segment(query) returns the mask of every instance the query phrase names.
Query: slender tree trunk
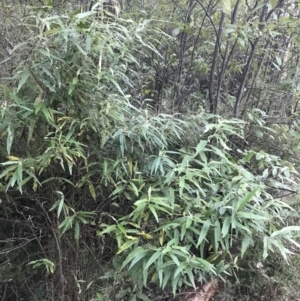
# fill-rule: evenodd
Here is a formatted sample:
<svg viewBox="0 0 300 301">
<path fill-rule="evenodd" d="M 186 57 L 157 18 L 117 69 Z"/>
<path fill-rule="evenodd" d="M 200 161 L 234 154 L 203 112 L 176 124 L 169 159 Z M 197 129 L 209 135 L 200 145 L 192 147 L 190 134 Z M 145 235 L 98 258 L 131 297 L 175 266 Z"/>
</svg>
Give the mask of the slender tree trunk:
<svg viewBox="0 0 300 301">
<path fill-rule="evenodd" d="M 182 96 L 182 74 L 184 63 L 185 54 L 187 42 L 187 38 L 188 36 L 186 32 L 182 32 L 181 34 L 180 41 L 180 54 L 179 63 L 177 71 L 176 89 L 175 102 L 175 110 L 177 110 L 179 106 L 182 102 L 181 100 Z M 195 7 L 195 5 L 194 0 L 189 0 L 189 7 L 185 18 L 185 22 L 189 23 L 190 22 L 192 13 Z"/>
<path fill-rule="evenodd" d="M 213 113 L 216 111 L 214 107 L 214 81 L 216 69 L 217 62 L 218 58 L 218 54 L 220 47 L 221 36 L 222 34 L 224 21 L 226 16 L 224 12 L 222 12 L 219 24 L 219 26 L 216 38 L 215 47 L 214 49 L 212 63 L 210 72 L 209 83 L 209 96 L 210 108 L 210 112 Z"/>
<path fill-rule="evenodd" d="M 260 37 L 257 37 L 251 44 L 251 51 L 249 55 L 245 66 L 243 70 L 243 73 L 240 85 L 237 93 L 236 100 L 234 108 L 234 117 L 238 117 L 239 115 L 240 106 L 242 98 L 244 94 L 245 87 L 248 77 L 251 66 L 256 48 L 257 45 L 259 41 Z M 267 20 L 269 19 L 276 9 L 276 8 L 280 7 L 284 4 L 284 0 L 280 0 L 274 8 L 267 13 L 267 5 L 264 5 L 261 12 L 260 17 L 260 23 L 259 28 L 262 32 L 266 25 Z"/>
<path fill-rule="evenodd" d="M 222 63 L 221 71 L 219 75 L 218 85 L 217 90 L 216 97 L 214 103 L 213 113 L 216 114 L 218 114 L 219 99 L 220 97 L 221 88 L 222 86 L 225 73 L 225 71 L 230 55 L 228 57 L 229 44 L 229 40 L 228 42 L 227 40 L 226 47 Z M 237 0 L 234 10 L 232 14 L 231 20 L 231 24 L 234 24 L 235 22 L 236 17 L 238 8 L 240 1 L 241 0 Z M 232 50 L 235 48 L 236 43 L 235 43 Z M 230 33 L 229 38 L 231 35 Z"/>
</svg>

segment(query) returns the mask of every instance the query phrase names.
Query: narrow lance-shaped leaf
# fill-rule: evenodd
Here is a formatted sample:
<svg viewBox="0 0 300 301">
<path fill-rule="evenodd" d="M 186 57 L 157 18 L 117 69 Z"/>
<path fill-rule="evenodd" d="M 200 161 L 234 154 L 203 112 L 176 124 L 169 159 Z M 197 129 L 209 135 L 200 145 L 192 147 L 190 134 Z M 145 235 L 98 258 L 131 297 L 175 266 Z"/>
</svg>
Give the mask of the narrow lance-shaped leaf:
<svg viewBox="0 0 300 301">
<path fill-rule="evenodd" d="M 143 254 L 143 257 L 144 255 L 145 257 L 148 252 L 148 250 L 146 250 L 139 246 L 140 247 L 135 248 L 132 252 L 130 252 L 124 261 L 121 268 L 122 269 L 139 254 Z"/>
<path fill-rule="evenodd" d="M 18 187 L 19 190 L 22 194 L 22 189 L 23 173 L 22 163 L 21 161 L 18 165 L 17 171 L 16 171 L 18 175 L 18 181 L 17 179 Z"/>
<path fill-rule="evenodd" d="M 228 234 L 231 223 L 231 219 L 232 219 L 231 217 L 227 216 L 224 221 L 223 223 L 222 230 L 222 238 L 223 238 Z"/>
<path fill-rule="evenodd" d="M 17 90 L 18 92 L 24 84 L 31 74 L 29 68 L 26 68 L 22 73 L 20 77 L 19 84 Z"/>
<path fill-rule="evenodd" d="M 10 154 L 11 148 L 14 137 L 14 127 L 13 123 L 10 123 L 7 129 L 7 152 L 9 156 Z"/>
<path fill-rule="evenodd" d="M 214 225 L 214 250 L 217 251 L 218 249 L 219 242 L 221 238 L 221 231 L 220 222 L 217 220 Z"/>
<path fill-rule="evenodd" d="M 244 236 L 242 240 L 241 255 L 241 257 L 243 257 L 245 253 L 249 246 L 253 244 L 253 242 L 252 238 L 248 236 Z"/>
<path fill-rule="evenodd" d="M 74 236 L 75 240 L 77 243 L 78 245 L 80 233 L 80 226 L 78 221 L 75 221 L 74 228 Z"/>
<path fill-rule="evenodd" d="M 158 224 L 159 222 L 159 221 L 157 213 L 154 206 L 150 204 L 149 207 L 150 210 L 154 216 L 157 222 Z"/>
<path fill-rule="evenodd" d="M 126 242 L 121 246 L 120 247 L 116 254 L 120 254 L 129 248 L 136 243 L 137 243 L 138 239 L 132 239 L 134 240 L 130 240 Z"/>
<path fill-rule="evenodd" d="M 208 231 L 211 225 L 211 221 L 210 220 L 206 220 L 203 225 L 201 229 L 200 235 L 198 239 L 197 246 L 197 248 L 206 237 Z"/>
<path fill-rule="evenodd" d="M 158 251 L 154 253 L 149 259 L 146 264 L 144 268 L 144 270 L 149 268 L 157 259 L 157 258 L 161 256 L 161 251 Z"/>
<path fill-rule="evenodd" d="M 195 281 L 193 273 L 192 274 L 192 269 L 189 267 L 187 267 L 186 271 L 188 275 L 190 281 L 194 289 L 196 289 Z"/>
<path fill-rule="evenodd" d="M 271 235 L 271 237 L 282 236 L 280 235 L 292 234 L 290 233 L 294 231 L 296 232 L 300 232 L 300 226 L 288 226 L 281 229 L 282 230 L 274 231 Z"/>
<path fill-rule="evenodd" d="M 136 255 L 131 262 L 131 263 L 128 269 L 130 270 L 134 265 L 140 261 L 149 254 L 149 251 L 148 250 L 144 250 L 140 252 L 136 254 Z M 144 252 L 145 251 L 147 252 Z"/>
<path fill-rule="evenodd" d="M 245 196 L 245 197 L 238 201 L 237 208 L 236 210 L 238 211 L 244 207 L 252 198 L 258 190 L 258 188 L 257 188 L 253 190 Z"/>
</svg>

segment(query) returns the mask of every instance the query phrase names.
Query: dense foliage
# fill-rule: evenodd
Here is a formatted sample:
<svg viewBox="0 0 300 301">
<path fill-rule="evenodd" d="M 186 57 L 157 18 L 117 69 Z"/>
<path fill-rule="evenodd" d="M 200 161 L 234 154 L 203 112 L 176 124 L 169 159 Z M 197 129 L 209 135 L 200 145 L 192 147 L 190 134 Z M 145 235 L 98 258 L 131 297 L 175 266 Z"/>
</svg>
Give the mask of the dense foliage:
<svg viewBox="0 0 300 301">
<path fill-rule="evenodd" d="M 121 2 L 122 11 L 118 18 L 104 2 L 83 3 L 47 1 L 2 2 L 0 28 L 1 91 L 0 151 L 0 222 L 0 295 L 3 300 L 151 300 L 159 294 L 167 300 L 186 287 L 235 274 L 244 263 L 240 259 L 258 256 L 254 260 L 261 261 L 281 255 L 285 260 L 300 247 L 298 240 L 298 187 L 300 126 L 297 118 L 299 89 L 298 64 L 297 4 L 280 1 L 236 1 L 231 8 L 231 2 L 169 1 L 160 0 L 147 3 Z"/>
</svg>

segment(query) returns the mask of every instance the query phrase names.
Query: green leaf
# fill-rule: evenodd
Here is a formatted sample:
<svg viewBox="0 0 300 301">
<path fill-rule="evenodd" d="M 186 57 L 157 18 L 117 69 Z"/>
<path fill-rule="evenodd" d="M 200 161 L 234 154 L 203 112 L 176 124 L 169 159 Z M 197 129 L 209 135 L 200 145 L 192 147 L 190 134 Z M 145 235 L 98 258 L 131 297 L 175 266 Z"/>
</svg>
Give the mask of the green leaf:
<svg viewBox="0 0 300 301">
<path fill-rule="evenodd" d="M 104 234 L 108 233 L 115 232 L 116 228 L 117 230 L 117 225 L 112 225 L 108 226 L 105 230 L 98 232 L 97 231 L 97 236 L 102 236 Z"/>
<path fill-rule="evenodd" d="M 257 188 L 253 190 L 245 196 L 245 197 L 238 201 L 237 205 L 237 209 L 235 210 L 239 211 L 241 209 L 251 200 L 258 190 L 258 188 Z"/>
<path fill-rule="evenodd" d="M 185 188 L 185 181 L 184 177 L 180 177 L 179 184 L 179 193 L 180 197 L 182 197 L 184 186 Z"/>
<path fill-rule="evenodd" d="M 27 144 L 28 146 L 32 138 L 35 126 L 35 121 L 31 120 L 29 124 L 28 131 Z"/>
<path fill-rule="evenodd" d="M 62 235 L 71 228 L 72 228 L 73 222 L 74 220 L 74 216 L 67 216 L 64 221 L 60 224 L 58 228 L 61 229 L 62 229 Z"/>
<path fill-rule="evenodd" d="M 208 231 L 211 225 L 211 221 L 210 220 L 206 220 L 203 224 L 201 230 L 200 235 L 198 239 L 197 245 L 196 246 L 198 247 L 206 237 Z"/>
<path fill-rule="evenodd" d="M 86 52 L 89 53 L 91 49 L 92 39 L 90 35 L 87 35 L 86 40 Z"/>
<path fill-rule="evenodd" d="M 200 141 L 201 142 L 197 145 L 196 149 L 196 153 L 198 154 L 202 152 L 207 144 L 207 141 L 205 140 L 204 140 Z"/>
<path fill-rule="evenodd" d="M 122 224 L 118 224 L 117 227 L 121 232 L 122 234 L 127 235 L 127 234 L 126 230 Z"/>
<path fill-rule="evenodd" d="M 159 221 L 157 213 L 153 205 L 149 204 L 149 206 L 148 206 L 150 210 L 154 216 L 158 224 L 159 222 Z"/>
<path fill-rule="evenodd" d="M 228 15 L 231 15 L 231 0 L 223 0 L 221 1 L 222 5 L 222 8 L 224 13 Z"/>
<path fill-rule="evenodd" d="M 136 301 L 136 296 L 137 298 L 136 294 L 131 294 L 130 297 L 129 301 Z M 102 300 L 102 299 L 101 298 L 101 300 Z"/>
<path fill-rule="evenodd" d="M 138 262 L 140 261 L 149 254 L 149 251 L 147 250 L 143 250 L 136 254 L 131 262 L 131 263 L 128 269 L 129 270 Z"/>
<path fill-rule="evenodd" d="M 180 264 L 179 260 L 178 260 L 177 256 L 176 256 L 171 252 L 168 253 L 168 254 L 172 259 L 177 266 L 181 265 Z"/>
<path fill-rule="evenodd" d="M 162 289 L 164 289 L 168 283 L 168 282 L 171 277 L 171 274 L 173 277 L 173 269 L 171 268 L 165 267 L 163 271 L 164 271 L 164 277 L 161 285 Z"/>
<path fill-rule="evenodd" d="M 80 226 L 78 221 L 75 221 L 74 228 L 74 237 L 76 242 L 78 243 L 80 234 Z"/>
<path fill-rule="evenodd" d="M 120 86 L 114 78 L 110 77 L 107 78 L 114 84 L 114 85 L 123 97 L 124 96 L 125 96 L 124 92 Z"/>
<path fill-rule="evenodd" d="M 54 123 L 54 119 L 53 115 L 51 111 L 51 109 L 46 108 L 45 105 L 42 105 L 41 108 L 42 111 L 44 116 L 45 116 L 46 120 L 51 124 Z"/>
<path fill-rule="evenodd" d="M 190 281 L 194 289 L 196 289 L 195 281 L 194 276 L 192 272 L 191 268 L 188 267 L 186 270 L 187 273 Z"/>
<path fill-rule="evenodd" d="M 172 284 L 172 291 L 174 296 L 176 295 L 176 291 L 178 287 L 177 287 L 179 279 L 180 279 L 180 275 L 178 274 L 177 276 L 173 276 L 171 286 Z"/>
<path fill-rule="evenodd" d="M 243 257 L 246 251 L 251 244 L 252 246 L 254 242 L 253 242 L 252 238 L 248 236 L 244 236 L 242 240 L 241 253 L 241 257 Z"/>
<path fill-rule="evenodd" d="M 222 238 L 223 238 L 228 234 L 231 223 L 231 217 L 226 217 L 223 223 L 222 230 Z"/>
<path fill-rule="evenodd" d="M 18 188 L 19 190 L 22 194 L 22 187 L 23 175 L 23 171 L 22 164 L 19 163 L 16 171 L 17 173 L 18 180 L 17 178 Z"/>
<path fill-rule="evenodd" d="M 6 144 L 7 148 L 7 152 L 9 156 L 10 154 L 11 148 L 14 137 L 14 127 L 13 123 L 10 123 L 7 129 L 7 142 Z"/>
<path fill-rule="evenodd" d="M 269 239 L 266 235 L 264 238 L 263 254 L 263 259 L 266 259 L 268 255 L 269 241 Z"/>
<path fill-rule="evenodd" d="M 122 270 L 130 261 L 132 261 L 136 256 L 140 256 L 140 258 L 142 258 L 148 254 L 148 250 L 146 250 L 139 246 L 140 247 L 135 248 L 132 252 L 130 252 L 124 261 L 121 267 Z"/>
<path fill-rule="evenodd" d="M 5 60 L 0 61 L 0 65 L 1 65 L 8 61 L 12 59 L 14 57 L 8 57 L 4 59 Z"/>
<path fill-rule="evenodd" d="M 63 206 L 64 206 L 64 198 L 63 195 L 59 201 L 58 209 L 57 214 L 59 219 Z"/>
<path fill-rule="evenodd" d="M 271 235 L 271 237 L 273 237 L 289 234 L 294 231 L 295 232 L 300 232 L 300 226 L 288 226 L 281 229 L 282 230 L 274 231 Z"/>
<path fill-rule="evenodd" d="M 133 245 L 137 243 L 138 241 L 138 239 L 132 239 L 134 240 L 130 240 L 126 242 L 122 245 L 121 245 L 116 254 L 120 254 L 129 248 Z M 129 269 L 134 265 L 132 264 Z"/>
<path fill-rule="evenodd" d="M 251 159 L 253 157 L 254 153 L 253 151 L 248 151 L 246 156 L 244 156 L 246 157 L 242 159 L 243 162 L 248 163 Z"/>
<path fill-rule="evenodd" d="M 218 246 L 219 242 L 221 239 L 221 229 L 219 220 L 217 220 L 214 225 L 214 250 L 216 251 L 218 250 Z"/>
<path fill-rule="evenodd" d="M 186 234 L 186 223 L 183 223 L 181 229 L 181 235 L 180 240 L 182 241 L 184 237 Z"/>
<path fill-rule="evenodd" d="M 19 79 L 19 82 L 17 90 L 18 92 L 27 80 L 31 74 L 30 71 L 29 67 L 28 69 L 27 67 L 21 74 L 22 75 L 17 76 L 21 79 Z"/>
<path fill-rule="evenodd" d="M 134 193 L 138 198 L 139 193 L 138 189 L 135 184 L 134 184 L 131 180 L 130 185 L 132 188 Z"/>
<path fill-rule="evenodd" d="M 145 266 L 143 269 L 144 271 L 147 270 L 148 270 L 148 269 L 157 259 L 157 258 L 161 256 L 161 251 L 158 251 L 156 252 L 150 257 Z"/>
<path fill-rule="evenodd" d="M 186 224 L 186 229 L 189 229 L 191 226 L 193 222 L 193 221 L 192 217 L 187 217 Z"/>
<path fill-rule="evenodd" d="M 174 273 L 174 278 L 180 274 L 186 267 L 187 263 L 186 262 L 182 262 L 176 269 Z"/>
<path fill-rule="evenodd" d="M 282 61 L 280 57 L 276 56 L 275 58 L 276 58 L 277 65 L 280 66 L 282 65 Z"/>
<path fill-rule="evenodd" d="M 245 46 L 245 40 L 241 38 L 238 38 L 238 42 L 241 46 L 243 49 Z"/>
<path fill-rule="evenodd" d="M 278 0 L 270 0 L 270 3 L 273 10 L 277 5 L 278 3 Z"/>
<path fill-rule="evenodd" d="M 96 200 L 96 192 L 94 186 L 91 182 L 88 182 L 88 185 L 90 193 L 94 200 Z"/>
<path fill-rule="evenodd" d="M 94 11 L 89 11 L 81 13 L 75 15 L 75 16 L 77 20 L 81 20 L 88 17 L 96 14 L 96 12 Z"/>
<path fill-rule="evenodd" d="M 180 32 L 180 28 L 173 28 L 172 30 L 172 34 L 175 38 Z"/>
<path fill-rule="evenodd" d="M 237 213 L 237 216 L 243 218 L 247 219 L 260 220 L 267 220 L 268 218 L 264 216 L 255 214 L 248 212 L 241 212 L 241 211 Z"/>
<path fill-rule="evenodd" d="M 171 210 L 173 208 L 167 204 L 168 199 L 163 197 L 154 197 L 154 195 L 151 199 L 151 203 L 162 206 L 163 207 L 165 207 Z"/>
<path fill-rule="evenodd" d="M 287 260 L 287 254 L 292 254 L 291 250 L 290 252 L 287 248 L 285 248 L 280 240 L 274 240 L 274 239 L 270 241 L 274 246 L 278 248 L 280 252 L 282 257 L 286 260 Z"/>
<path fill-rule="evenodd" d="M 256 137 L 261 138 L 262 138 L 264 134 L 263 133 L 262 131 L 258 130 L 256 130 L 255 133 Z"/>
</svg>

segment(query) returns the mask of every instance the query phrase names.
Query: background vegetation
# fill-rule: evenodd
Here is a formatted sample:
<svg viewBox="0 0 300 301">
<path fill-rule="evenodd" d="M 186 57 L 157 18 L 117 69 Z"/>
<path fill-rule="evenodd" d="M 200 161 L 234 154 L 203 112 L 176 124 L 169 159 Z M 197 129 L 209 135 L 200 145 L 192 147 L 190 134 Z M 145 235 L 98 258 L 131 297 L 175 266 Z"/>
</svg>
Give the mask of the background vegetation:
<svg viewBox="0 0 300 301">
<path fill-rule="evenodd" d="M 299 280 L 299 214 L 299 144 L 300 140 L 299 107 L 299 14 L 298 3 L 280 0 L 234 1 L 163 0 L 118 2 L 114 1 L 1 1 L 0 8 L 0 110 L 1 114 L 0 127 L 0 296 L 1 300 L 172 300 L 177 294 L 179 299 L 188 287 L 194 287 L 220 279 L 218 300 L 297 300 Z"/>
</svg>

